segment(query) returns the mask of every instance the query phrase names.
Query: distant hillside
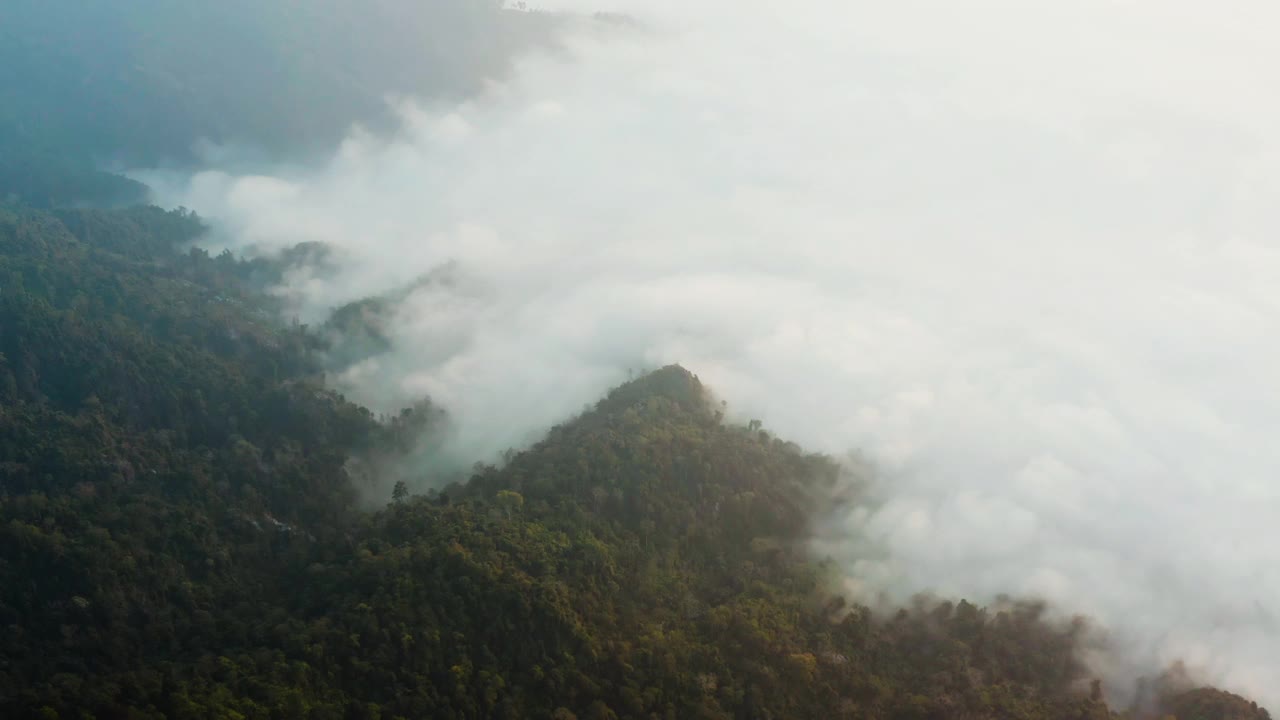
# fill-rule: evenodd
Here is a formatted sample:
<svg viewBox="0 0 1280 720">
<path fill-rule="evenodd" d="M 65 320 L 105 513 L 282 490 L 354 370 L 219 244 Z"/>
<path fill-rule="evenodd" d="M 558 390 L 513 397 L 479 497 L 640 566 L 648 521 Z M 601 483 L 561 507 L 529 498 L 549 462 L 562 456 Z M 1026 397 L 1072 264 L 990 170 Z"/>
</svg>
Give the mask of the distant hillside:
<svg viewBox="0 0 1280 720">
<path fill-rule="evenodd" d="M 34 205 L 127 204 L 142 198 L 137 184 L 100 172 L 102 168 L 190 163 L 196 141 L 233 142 L 260 152 L 267 158 L 293 158 L 333 147 L 355 121 L 379 127 L 390 120 L 384 97 L 391 94 L 444 99 L 461 97 L 478 89 L 485 79 L 501 76 L 514 53 L 549 37 L 550 16 L 504 11 L 488 0 L 375 0 L 311 0 L 302 3 L 285 0 L 6 0 L 0 4 L 0 202 L 10 194 Z"/>
</svg>

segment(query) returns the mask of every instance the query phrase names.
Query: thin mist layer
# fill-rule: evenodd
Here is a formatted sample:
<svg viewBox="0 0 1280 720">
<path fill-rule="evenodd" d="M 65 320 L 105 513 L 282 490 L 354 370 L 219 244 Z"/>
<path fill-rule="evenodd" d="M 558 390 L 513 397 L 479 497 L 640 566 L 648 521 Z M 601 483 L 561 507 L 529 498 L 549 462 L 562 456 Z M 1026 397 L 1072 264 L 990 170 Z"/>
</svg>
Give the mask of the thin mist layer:
<svg viewBox="0 0 1280 720">
<path fill-rule="evenodd" d="M 847 3 L 655 5 L 640 27 L 584 22 L 567 58 L 528 57 L 510 82 L 446 112 L 401 106 L 402 127 L 391 137 L 353 132 L 321 173 L 238 176 L 213 170 L 168 186 L 151 176 L 165 202 L 187 205 L 220 222 L 220 242 L 244 251 L 269 254 L 309 240 L 333 245 L 339 273 L 294 272 L 282 290 L 305 319 L 321 322 L 333 308 L 370 295 L 397 294 L 383 330 L 391 348 L 348 369 L 338 380 L 355 398 L 378 405 L 428 394 L 453 414 L 460 455 L 489 456 L 577 410 L 633 367 L 679 362 L 780 433 L 831 451 L 858 450 L 880 469 L 877 506 L 841 520 L 849 538 L 869 538 L 887 553 L 874 562 L 838 535 L 823 548 L 845 559 L 860 588 L 901 598 L 923 590 L 987 600 L 1000 593 L 1046 597 L 1067 611 L 1088 613 L 1113 630 L 1125 666 L 1155 668 L 1180 658 L 1212 680 L 1278 705 L 1280 630 L 1272 613 L 1280 589 L 1275 560 L 1280 393 L 1269 380 L 1280 355 L 1280 263 L 1276 141 L 1280 104 L 1263 69 L 1280 62 L 1266 34 L 1280 11 L 1259 1 L 1215 9 L 1189 2 L 1093 2 L 1076 3 Z M 448 282 L 418 282 L 447 268 Z"/>
</svg>

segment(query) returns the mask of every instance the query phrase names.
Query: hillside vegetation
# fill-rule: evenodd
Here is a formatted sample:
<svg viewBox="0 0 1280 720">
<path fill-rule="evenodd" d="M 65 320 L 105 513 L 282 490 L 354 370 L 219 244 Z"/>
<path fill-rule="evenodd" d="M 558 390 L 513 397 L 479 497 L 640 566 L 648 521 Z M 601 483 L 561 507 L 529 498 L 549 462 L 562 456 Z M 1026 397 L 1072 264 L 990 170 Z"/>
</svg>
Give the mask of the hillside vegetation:
<svg viewBox="0 0 1280 720">
<path fill-rule="evenodd" d="M 837 571 L 809 553 L 807 539 L 815 507 L 840 479 L 837 465 L 756 428 L 727 424 L 695 375 L 679 367 L 664 368 L 624 385 L 500 467 L 478 467 L 469 481 L 415 496 L 399 485 L 391 503 L 376 512 L 360 512 L 352 463 L 398 457 L 440 424 L 440 410 L 423 401 L 395 417 L 379 418 L 326 389 L 318 361 L 327 337 L 277 320 L 271 304 L 253 290 L 273 268 L 187 248 L 203 229 L 192 214 L 151 209 L 50 211 L 11 206 L 0 209 L 0 717 L 13 718 L 387 719 L 398 718 L 1114 718 L 1079 656 L 1084 625 L 1054 625 L 1034 603 L 985 609 L 963 601 L 918 604 L 882 618 L 835 595 Z M 1157 709 L 1185 720 L 1268 717 L 1235 695 L 1204 689 L 1159 694 Z"/>
</svg>

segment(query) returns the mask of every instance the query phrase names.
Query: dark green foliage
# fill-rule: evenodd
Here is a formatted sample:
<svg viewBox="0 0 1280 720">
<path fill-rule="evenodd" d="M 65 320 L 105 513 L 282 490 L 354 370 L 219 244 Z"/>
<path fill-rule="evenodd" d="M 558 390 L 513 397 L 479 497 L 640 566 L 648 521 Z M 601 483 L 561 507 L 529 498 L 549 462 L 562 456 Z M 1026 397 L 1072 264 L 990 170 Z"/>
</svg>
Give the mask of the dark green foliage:
<svg viewBox="0 0 1280 720">
<path fill-rule="evenodd" d="M 144 208 L 118 212 L 72 211 L 58 215 L 12 208 L 0 210 L 0 553 L 0 699 L 10 710 L 43 706 L 97 708 L 108 718 L 138 698 L 162 692 L 156 662 L 191 647 L 217 647 L 248 628 L 231 617 L 264 617 L 261 599 L 282 591 L 284 558 L 309 546 L 343 537 L 354 492 L 342 467 L 350 453 L 374 441 L 375 423 L 368 413 L 325 390 L 312 375 L 312 340 L 300 329 L 279 329 L 235 280 L 244 267 L 232 259 L 183 249 L 202 229 L 191 214 Z"/>
<path fill-rule="evenodd" d="M 1269 720 L 1269 714 L 1254 703 L 1236 695 L 1209 688 L 1203 688 L 1172 695 L 1164 700 L 1163 707 L 1167 714 L 1182 720 Z"/>
<path fill-rule="evenodd" d="M 87 158 L 55 151 L 42 151 L 28 147 L 16 139 L 6 146 L 0 130 L 0 201 L 15 200 L 42 207 L 52 207 L 71 204 L 112 207 L 128 205 L 142 201 L 146 194 L 146 186 L 125 177 L 98 169 L 96 163 Z"/>
<path fill-rule="evenodd" d="M 834 463 L 751 427 L 726 425 L 696 376 L 674 366 L 630 382 L 501 467 L 479 467 L 469 482 L 415 497 L 400 483 L 378 513 L 359 513 L 349 467 L 394 457 L 418 461 L 444 417 L 427 401 L 381 421 L 324 388 L 317 363 L 325 342 L 302 327 L 281 327 L 252 287 L 273 269 L 187 249 L 202 227 L 190 213 L 155 210 L 46 212 L 0 209 L 0 718 L 555 718 L 1113 718 L 1076 658 L 1084 627 L 1052 624 L 1034 604 L 997 607 L 925 602 L 880 619 L 834 595 L 835 569 L 812 559 L 806 546 L 814 506 L 841 479 Z M 1204 691 L 1180 696 L 1171 707 L 1181 717 L 1267 717 L 1233 696 Z M 367 317 L 357 307 L 334 322 L 348 333 Z"/>
</svg>

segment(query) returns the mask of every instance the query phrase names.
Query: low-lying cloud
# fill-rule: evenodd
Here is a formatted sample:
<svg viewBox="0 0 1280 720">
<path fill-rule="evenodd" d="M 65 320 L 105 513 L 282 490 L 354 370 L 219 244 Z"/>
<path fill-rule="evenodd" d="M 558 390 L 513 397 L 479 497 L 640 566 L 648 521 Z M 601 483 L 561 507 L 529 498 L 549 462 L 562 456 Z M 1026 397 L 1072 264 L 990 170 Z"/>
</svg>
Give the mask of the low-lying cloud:
<svg viewBox="0 0 1280 720">
<path fill-rule="evenodd" d="M 1000 593 L 1045 597 L 1066 611 L 1087 613 L 1112 630 L 1128 661 L 1157 667 L 1180 658 L 1212 680 L 1280 707 L 1280 557 L 1280 442 L 1280 281 L 1279 99 L 1270 70 L 1280 65 L 1272 35 L 1280 8 L 1258 0 L 1213 5 L 1185 0 L 801 2 L 663 2 L 638 4 L 564 2 L 562 10 L 634 10 L 639 24 L 581 22 L 566 40 L 567 52 L 526 57 L 511 78 L 461 106 L 402 103 L 400 131 L 388 137 L 354 132 L 321 171 L 247 176 L 211 170 L 169 185 L 152 177 L 164 203 L 192 206 L 218 223 L 220 241 L 248 253 L 270 253 L 307 240 L 334 245 L 343 269 L 335 276 L 296 274 L 284 289 L 302 317 L 317 323 L 343 302 L 411 287 L 386 326 L 393 348 L 337 378 L 354 397 L 389 410 L 428 394 L 451 411 L 463 455 L 488 457 L 581 408 L 632 368 L 679 362 L 700 374 L 744 416 L 761 417 L 780 434 L 833 453 L 856 449 L 879 467 L 878 506 L 846 523 L 888 552 L 875 561 L 831 545 L 863 585 L 902 599 L 921 590 L 988 600 Z M 412 284 L 433 270 L 444 280 Z"/>
</svg>

